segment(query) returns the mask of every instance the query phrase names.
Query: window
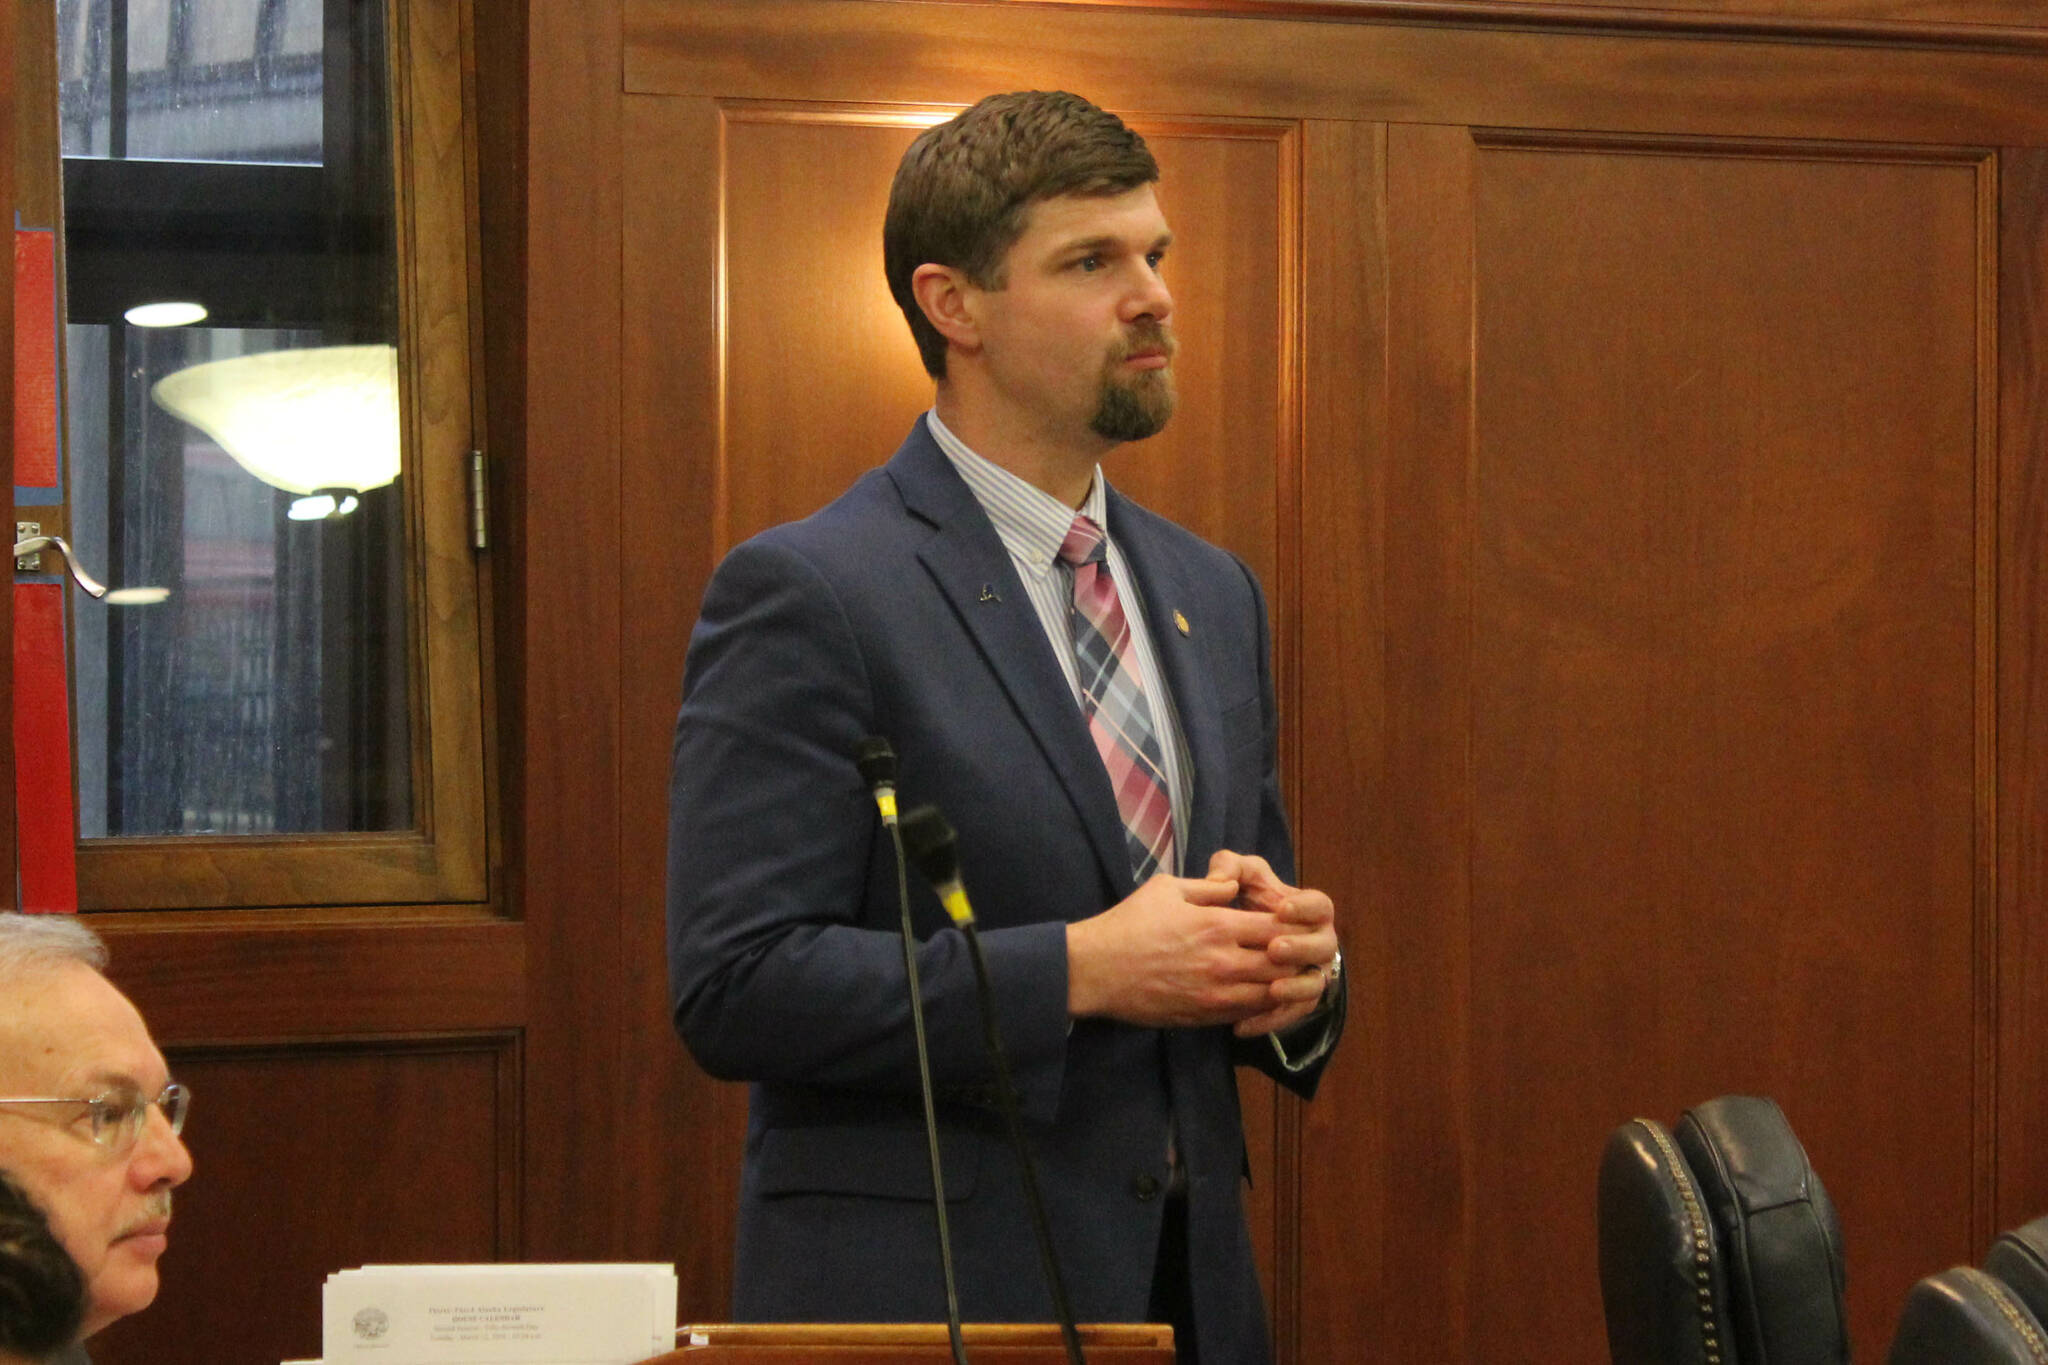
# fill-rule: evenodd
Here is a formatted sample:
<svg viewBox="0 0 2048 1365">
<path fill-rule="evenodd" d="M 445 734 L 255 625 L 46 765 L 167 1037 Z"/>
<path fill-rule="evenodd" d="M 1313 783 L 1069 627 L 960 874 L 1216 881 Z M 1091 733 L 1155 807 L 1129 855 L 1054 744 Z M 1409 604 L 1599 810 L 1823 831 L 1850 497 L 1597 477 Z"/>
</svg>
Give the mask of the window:
<svg viewBox="0 0 2048 1365">
<path fill-rule="evenodd" d="M 485 897 L 478 575 L 470 545 L 469 458 L 479 404 L 471 388 L 470 206 L 457 0 L 58 0 L 59 91 L 64 193 L 68 533 L 84 560 L 112 584 L 168 588 L 162 603 L 113 607 L 78 597 L 71 618 L 82 909 L 477 901 Z M 199 305 L 205 316 L 166 326 L 132 309 L 169 302 Z"/>
</svg>

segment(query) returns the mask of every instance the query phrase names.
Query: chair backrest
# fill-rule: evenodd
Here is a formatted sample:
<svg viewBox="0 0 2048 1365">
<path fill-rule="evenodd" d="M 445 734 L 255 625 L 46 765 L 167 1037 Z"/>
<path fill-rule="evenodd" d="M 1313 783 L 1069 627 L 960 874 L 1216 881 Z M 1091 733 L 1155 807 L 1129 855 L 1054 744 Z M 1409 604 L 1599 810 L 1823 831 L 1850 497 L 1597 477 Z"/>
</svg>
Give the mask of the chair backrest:
<svg viewBox="0 0 2048 1365">
<path fill-rule="evenodd" d="M 1617 1365 L 1835 1365 L 1850 1358 L 1843 1298 L 1845 1269 L 1839 1225 L 1832 1203 L 1777 1104 L 1764 1098 L 1729 1095 L 1687 1111 L 1674 1134 L 1652 1120 L 1635 1119 L 1611 1133 L 1600 1170 L 1599 1231 L 1601 1282 L 1611 1360 Z"/>
<path fill-rule="evenodd" d="M 1985 1258 L 1984 1270 L 2009 1288 L 2040 1324 L 2048 1325 L 2048 1215 L 2002 1235 Z"/>
<path fill-rule="evenodd" d="M 1965 1265 L 1920 1280 L 1909 1293 L 1888 1360 L 1890 1365 L 2048 1365 L 2048 1334 L 2008 1287 L 1985 1272 Z"/>
<path fill-rule="evenodd" d="M 1890 1365 L 2048 1365 L 2048 1254 L 2048 1216 L 2002 1235 L 1987 1256 L 1983 1270 L 1961 1266 L 1921 1280 L 1908 1295 L 1889 1358 Z"/>
<path fill-rule="evenodd" d="M 1767 1097 L 1729 1096 L 1708 1101 L 1685 1113 L 1673 1137 L 1696 1177 L 1720 1237 L 1726 1263 L 1736 1344 L 1744 1365 L 1835 1365 L 1850 1358 L 1844 1298 L 1846 1265 L 1835 1207 L 1778 1105 Z"/>
<path fill-rule="evenodd" d="M 1610 1134 L 1599 1171 L 1598 1202 L 1600 1282 L 1610 1353 L 1614 1365 L 1737 1365 L 1728 1316 L 1728 1291 L 1718 1238 L 1691 1172 L 1668 1131 L 1656 1121 L 1635 1118 Z"/>
</svg>

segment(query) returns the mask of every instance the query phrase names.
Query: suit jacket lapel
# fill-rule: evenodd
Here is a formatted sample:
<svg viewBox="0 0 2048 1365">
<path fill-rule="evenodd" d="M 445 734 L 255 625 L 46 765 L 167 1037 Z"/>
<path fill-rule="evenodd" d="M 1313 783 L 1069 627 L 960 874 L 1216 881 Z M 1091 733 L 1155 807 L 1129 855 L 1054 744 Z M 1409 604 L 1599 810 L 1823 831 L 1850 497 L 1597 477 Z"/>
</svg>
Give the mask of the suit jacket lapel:
<svg viewBox="0 0 2048 1365">
<path fill-rule="evenodd" d="M 1130 885 L 1130 868 L 1121 819 L 1109 780 L 1068 684 L 1007 551 L 981 507 L 920 421 L 886 469 L 911 513 L 931 525 L 933 534 L 917 551 L 919 559 L 950 604 L 1009 697 L 1080 814 L 1101 869 L 1112 888 Z"/>
<path fill-rule="evenodd" d="M 1221 844 L 1227 783 L 1220 708 L 1198 636 L 1204 626 L 1200 610 L 1206 604 L 1182 555 L 1133 504 L 1113 489 L 1108 490 L 1110 532 L 1135 575 L 1148 631 L 1176 711 L 1192 777 L 1183 868 L 1185 875 L 1197 877 L 1206 874 L 1208 858 Z M 1184 634 L 1179 621 L 1189 622 Z"/>
</svg>

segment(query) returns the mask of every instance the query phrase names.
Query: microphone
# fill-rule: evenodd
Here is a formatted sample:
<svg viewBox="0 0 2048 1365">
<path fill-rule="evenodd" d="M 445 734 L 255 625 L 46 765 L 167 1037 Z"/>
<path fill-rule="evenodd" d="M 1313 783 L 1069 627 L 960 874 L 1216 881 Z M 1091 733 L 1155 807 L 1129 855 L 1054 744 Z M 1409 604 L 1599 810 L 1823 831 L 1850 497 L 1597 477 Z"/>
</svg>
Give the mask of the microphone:
<svg viewBox="0 0 2048 1365">
<path fill-rule="evenodd" d="M 968 1365 L 962 1330 L 938 1136 L 934 1087 L 930 1066 L 924 1012 L 908 898 L 905 850 L 899 827 L 895 789 L 896 756 L 887 738 L 871 736 L 862 739 L 855 754 L 858 769 L 873 795 L 894 852 L 902 952 L 906 974 L 933 1191 L 935 1220 L 951 1349 L 955 1365 Z"/>
<path fill-rule="evenodd" d="M 1028 1146 L 1022 1127 L 1014 1085 L 1000 1038 L 985 958 L 978 938 L 972 908 L 960 878 L 956 833 L 934 806 L 922 804 L 902 816 L 901 847 L 932 886 L 949 916 L 964 935 L 975 975 L 984 1040 L 994 1068 L 999 1105 L 1017 1162 L 1043 1272 L 1053 1303 L 1070 1365 L 1086 1365 L 1074 1315 L 1064 1286 Z"/>
<path fill-rule="evenodd" d="M 956 833 L 934 806 L 927 804 L 916 807 L 904 817 L 901 832 L 906 854 L 932 886 L 950 918 L 963 930 L 972 928 L 975 922 L 970 902 L 959 876 Z"/>
<path fill-rule="evenodd" d="M 867 736 L 857 746 L 855 758 L 860 775 L 871 790 L 885 825 L 894 828 L 898 822 L 895 786 L 896 756 L 889 741 L 881 736 Z M 899 846 L 899 868 L 902 852 Z"/>
</svg>

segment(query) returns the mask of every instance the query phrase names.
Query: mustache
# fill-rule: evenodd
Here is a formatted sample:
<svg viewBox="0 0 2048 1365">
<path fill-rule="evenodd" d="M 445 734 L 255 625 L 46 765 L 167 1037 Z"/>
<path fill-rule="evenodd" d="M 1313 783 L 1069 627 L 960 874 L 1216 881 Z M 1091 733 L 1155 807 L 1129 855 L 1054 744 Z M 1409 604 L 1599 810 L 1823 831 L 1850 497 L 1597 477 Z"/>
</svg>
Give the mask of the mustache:
<svg viewBox="0 0 2048 1365">
<path fill-rule="evenodd" d="M 172 1192 L 168 1189 L 161 1189 L 150 1193 L 141 1212 L 122 1227 L 119 1236 L 126 1237 L 154 1224 L 168 1221 L 172 1214 Z"/>
<path fill-rule="evenodd" d="M 1142 351 L 1160 351 L 1170 360 L 1177 354 L 1178 339 L 1161 323 L 1147 318 L 1131 325 L 1112 358 L 1112 363 L 1119 363 Z"/>
</svg>

